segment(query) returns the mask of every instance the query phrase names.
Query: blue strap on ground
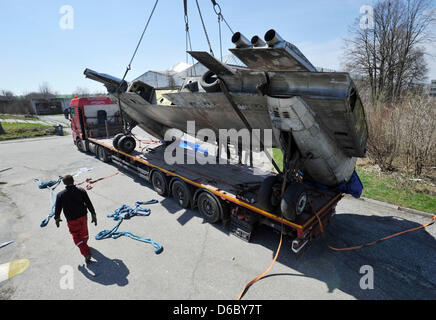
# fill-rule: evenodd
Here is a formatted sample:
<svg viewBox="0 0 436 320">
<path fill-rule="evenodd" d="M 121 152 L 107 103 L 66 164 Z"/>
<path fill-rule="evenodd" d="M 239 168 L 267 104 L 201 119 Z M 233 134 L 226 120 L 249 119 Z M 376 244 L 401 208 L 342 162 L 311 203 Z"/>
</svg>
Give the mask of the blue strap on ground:
<svg viewBox="0 0 436 320">
<path fill-rule="evenodd" d="M 62 177 L 59 177 L 58 180 L 54 180 L 49 182 L 42 182 L 38 179 L 33 180 L 38 184 L 39 189 L 49 189 L 50 191 L 50 211 L 48 217 L 41 222 L 40 227 L 42 228 L 47 226 L 51 218 L 54 216 L 55 212 L 55 204 L 56 198 L 54 192 L 54 191 L 60 183 L 62 181 Z"/>
<path fill-rule="evenodd" d="M 152 200 L 145 202 L 136 202 L 134 209 L 127 205 L 124 205 L 119 208 L 113 213 L 107 216 L 108 218 L 112 218 L 118 223 L 110 230 L 105 230 L 98 233 L 95 239 L 99 240 L 111 238 L 116 239 L 122 236 L 126 236 L 132 239 L 143 242 L 148 243 L 154 246 L 156 250 L 155 251 L 156 254 L 160 254 L 163 250 L 163 246 L 160 244 L 149 238 L 140 237 L 129 232 L 119 232 L 117 231 L 122 222 L 126 219 L 127 220 L 132 218 L 135 216 L 148 216 L 151 214 L 151 210 L 147 208 L 143 207 L 143 205 L 146 205 L 158 203 L 158 200 Z"/>
</svg>

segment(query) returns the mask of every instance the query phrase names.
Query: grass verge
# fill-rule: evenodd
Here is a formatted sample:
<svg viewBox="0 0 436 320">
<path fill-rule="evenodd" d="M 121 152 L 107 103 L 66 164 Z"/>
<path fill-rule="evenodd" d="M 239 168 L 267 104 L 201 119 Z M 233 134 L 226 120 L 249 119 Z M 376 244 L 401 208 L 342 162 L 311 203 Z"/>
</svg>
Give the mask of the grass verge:
<svg viewBox="0 0 436 320">
<path fill-rule="evenodd" d="M 6 134 L 0 134 L 0 141 L 4 141 L 8 140 L 28 138 L 45 136 L 54 135 L 54 129 L 52 126 L 39 124 L 21 123 L 8 123 L 2 122 L 2 126 Z"/>
<path fill-rule="evenodd" d="M 398 173 L 387 174 L 379 171 L 377 167 L 366 164 L 357 166 L 356 170 L 364 186 L 363 197 L 369 198 L 389 203 L 400 206 L 431 213 L 436 213 L 436 187 L 424 181 L 415 181 Z"/>
<path fill-rule="evenodd" d="M 399 206 L 418 210 L 431 213 L 436 213 L 436 186 L 423 180 L 418 181 L 414 181 L 409 177 L 405 176 L 398 172 L 389 174 L 381 172 L 377 167 L 368 163 L 368 161 L 359 161 L 356 170 L 364 187 L 362 197 L 364 197 L 389 203 Z M 283 160 L 283 155 L 280 149 L 273 149 L 273 157 L 281 169 Z"/>
<path fill-rule="evenodd" d="M 14 120 L 38 120 L 38 117 L 31 115 L 28 116 L 24 115 L 16 115 L 4 114 L 0 114 L 0 119 L 3 120 L 11 119 Z"/>
</svg>

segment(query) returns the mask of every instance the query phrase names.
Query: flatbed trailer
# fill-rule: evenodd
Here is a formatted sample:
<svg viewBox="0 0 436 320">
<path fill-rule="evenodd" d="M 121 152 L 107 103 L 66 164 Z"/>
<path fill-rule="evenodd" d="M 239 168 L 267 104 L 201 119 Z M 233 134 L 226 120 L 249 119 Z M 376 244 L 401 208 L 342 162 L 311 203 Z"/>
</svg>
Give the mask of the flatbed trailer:
<svg viewBox="0 0 436 320">
<path fill-rule="evenodd" d="M 165 196 L 171 196 L 184 208 L 198 209 L 206 221 L 210 223 L 216 223 L 221 222 L 230 229 L 233 234 L 246 241 L 250 241 L 253 231 L 258 224 L 267 225 L 284 234 L 292 243 L 291 248 L 294 253 L 300 254 L 303 250 L 320 232 L 319 221 L 323 223 L 324 230 L 334 215 L 337 204 L 344 195 L 336 192 L 321 190 L 307 185 L 307 191 L 310 204 L 302 214 L 297 217 L 295 221 L 291 221 L 282 217 L 280 213 L 267 211 L 256 205 L 256 195 L 263 181 L 275 173 L 267 172 L 253 174 L 253 167 L 241 164 L 180 164 L 168 165 L 164 159 L 165 145 L 158 141 L 145 138 L 135 137 L 139 142 L 133 152 L 129 153 L 122 152 L 113 146 L 113 138 L 95 138 L 89 137 L 84 140 L 74 142 L 84 144 L 79 150 L 94 154 L 101 160 L 108 163 L 113 162 L 119 168 L 145 180 L 151 184 L 158 194 Z M 190 150 L 184 148 L 185 157 Z"/>
</svg>

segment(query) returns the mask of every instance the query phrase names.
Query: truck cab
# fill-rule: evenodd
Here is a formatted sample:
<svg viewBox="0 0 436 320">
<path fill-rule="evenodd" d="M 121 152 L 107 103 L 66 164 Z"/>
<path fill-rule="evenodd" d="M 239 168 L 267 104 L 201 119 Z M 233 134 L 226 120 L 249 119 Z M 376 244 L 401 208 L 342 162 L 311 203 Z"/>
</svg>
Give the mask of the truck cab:
<svg viewBox="0 0 436 320">
<path fill-rule="evenodd" d="M 73 138 L 74 143 L 80 151 L 89 151 L 87 142 L 88 138 L 109 138 L 119 133 L 123 132 L 123 125 L 119 108 L 120 107 L 107 97 L 89 97 L 85 98 L 76 98 L 71 101 L 70 106 L 65 114 L 68 119 L 70 119 Z"/>
</svg>

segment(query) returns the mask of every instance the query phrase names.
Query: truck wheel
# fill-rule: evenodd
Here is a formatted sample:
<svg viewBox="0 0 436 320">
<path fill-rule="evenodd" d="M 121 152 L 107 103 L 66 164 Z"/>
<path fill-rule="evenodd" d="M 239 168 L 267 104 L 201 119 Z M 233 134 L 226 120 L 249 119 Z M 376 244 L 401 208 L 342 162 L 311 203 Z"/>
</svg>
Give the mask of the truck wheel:
<svg viewBox="0 0 436 320">
<path fill-rule="evenodd" d="M 298 216 L 300 216 L 304 211 L 308 202 L 308 197 L 305 186 L 300 183 L 294 183 L 289 186 L 286 190 L 283 198 L 281 202 L 281 211 L 284 217 L 289 221 L 294 222 Z"/>
<path fill-rule="evenodd" d="M 198 197 L 197 203 L 199 211 L 206 221 L 213 224 L 218 222 L 220 220 L 221 216 L 220 207 L 218 201 L 214 196 L 207 192 L 202 192 Z"/>
<path fill-rule="evenodd" d="M 258 193 L 257 199 L 257 203 L 261 209 L 265 210 L 269 212 L 273 212 L 277 209 L 278 205 L 276 206 L 273 205 L 271 199 L 272 201 L 273 191 L 273 187 L 278 181 L 278 176 L 273 176 L 267 177 L 262 183 Z"/>
<path fill-rule="evenodd" d="M 106 163 L 110 162 L 111 159 L 107 151 L 104 147 L 100 146 L 97 146 L 97 158 Z"/>
<path fill-rule="evenodd" d="M 168 188 L 166 176 L 161 172 L 159 171 L 154 171 L 152 175 L 151 181 L 154 189 L 160 196 L 164 196 L 167 194 Z"/>
<path fill-rule="evenodd" d="M 128 154 L 132 153 L 135 150 L 136 146 L 136 142 L 134 138 L 130 136 L 123 136 L 118 142 L 119 151 L 120 150 Z"/>
<path fill-rule="evenodd" d="M 118 150 L 119 148 L 119 141 L 122 137 L 126 136 L 122 133 L 118 134 L 114 137 L 113 142 L 113 144 L 114 148 Z"/>
<path fill-rule="evenodd" d="M 78 151 L 83 153 L 84 151 L 85 153 L 85 147 L 83 142 L 79 137 L 76 141 L 76 144 Z"/>
<path fill-rule="evenodd" d="M 191 200 L 191 193 L 189 188 L 187 184 L 184 182 L 180 180 L 176 180 L 172 183 L 171 192 L 172 190 L 172 195 L 182 208 L 188 208 L 190 204 Z"/>
</svg>

